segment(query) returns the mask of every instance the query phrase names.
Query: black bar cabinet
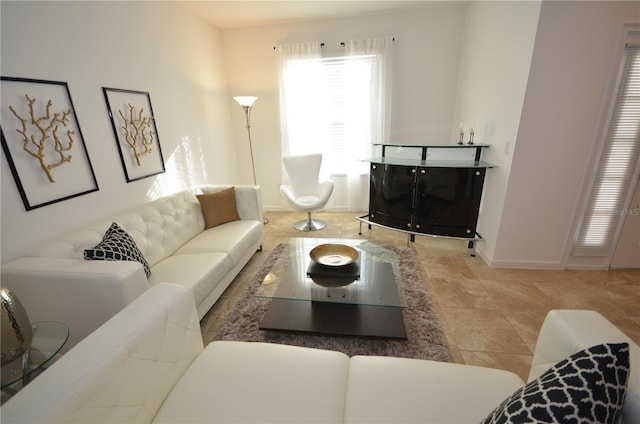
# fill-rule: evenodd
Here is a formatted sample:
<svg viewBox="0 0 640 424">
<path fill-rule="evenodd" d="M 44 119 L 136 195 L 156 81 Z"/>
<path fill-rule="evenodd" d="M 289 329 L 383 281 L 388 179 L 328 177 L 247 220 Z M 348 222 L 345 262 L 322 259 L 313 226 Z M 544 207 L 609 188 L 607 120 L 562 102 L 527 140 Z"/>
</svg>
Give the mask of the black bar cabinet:
<svg viewBox="0 0 640 424">
<path fill-rule="evenodd" d="M 427 235 L 468 239 L 472 248 L 473 241 L 481 239 L 476 229 L 486 173 L 493 165 L 482 161 L 482 150 L 489 145 L 447 145 L 411 146 L 385 144 L 373 146 L 378 154 L 367 160 L 370 164 L 370 190 L 368 215 L 358 218 L 361 222 L 406 232 L 412 235 Z"/>
</svg>

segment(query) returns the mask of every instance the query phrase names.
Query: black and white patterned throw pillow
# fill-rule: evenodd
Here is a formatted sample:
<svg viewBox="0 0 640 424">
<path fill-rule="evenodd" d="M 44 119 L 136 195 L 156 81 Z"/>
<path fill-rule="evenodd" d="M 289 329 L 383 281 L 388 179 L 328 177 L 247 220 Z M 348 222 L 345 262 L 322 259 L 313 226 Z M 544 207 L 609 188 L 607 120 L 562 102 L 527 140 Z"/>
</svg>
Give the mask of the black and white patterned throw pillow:
<svg viewBox="0 0 640 424">
<path fill-rule="evenodd" d="M 558 363 L 535 380 L 531 381 L 500 404 L 481 424 L 509 423 L 616 423 L 623 407 L 629 371 L 629 345 L 626 343 L 597 345 L 579 352 Z"/>
<path fill-rule="evenodd" d="M 151 273 L 149 264 L 139 249 L 131 236 L 115 222 L 113 222 L 103 237 L 102 241 L 92 248 L 84 250 L 84 258 L 87 260 L 127 261 L 135 261 L 139 262 L 143 265 L 146 276 L 149 277 Z"/>
</svg>

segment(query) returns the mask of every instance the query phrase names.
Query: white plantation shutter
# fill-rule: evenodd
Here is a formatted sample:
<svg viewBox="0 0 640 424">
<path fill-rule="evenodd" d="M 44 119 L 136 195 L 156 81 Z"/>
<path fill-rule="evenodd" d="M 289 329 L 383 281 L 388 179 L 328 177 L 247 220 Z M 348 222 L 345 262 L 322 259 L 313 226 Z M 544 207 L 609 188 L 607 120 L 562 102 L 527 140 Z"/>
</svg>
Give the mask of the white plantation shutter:
<svg viewBox="0 0 640 424">
<path fill-rule="evenodd" d="M 632 189 L 636 183 L 640 149 L 640 45 L 626 45 L 617 93 L 607 130 L 606 137 L 593 184 L 574 250 L 574 256 L 610 256 L 615 246 L 616 234 L 624 216 L 628 212 L 625 208 L 629 201 Z"/>
<path fill-rule="evenodd" d="M 370 93 L 371 75 L 369 70 L 376 59 L 374 55 L 362 55 L 336 58 L 321 59 L 320 64 L 324 72 L 327 100 L 327 109 L 317 115 L 326 115 L 326 121 L 328 137 L 323 148 L 325 172 L 329 174 L 347 174 L 355 171 L 360 173 L 367 172 L 368 164 L 356 160 L 368 157 L 369 146 L 372 142 L 371 137 Z M 353 167 L 360 167 L 356 171 Z"/>
</svg>

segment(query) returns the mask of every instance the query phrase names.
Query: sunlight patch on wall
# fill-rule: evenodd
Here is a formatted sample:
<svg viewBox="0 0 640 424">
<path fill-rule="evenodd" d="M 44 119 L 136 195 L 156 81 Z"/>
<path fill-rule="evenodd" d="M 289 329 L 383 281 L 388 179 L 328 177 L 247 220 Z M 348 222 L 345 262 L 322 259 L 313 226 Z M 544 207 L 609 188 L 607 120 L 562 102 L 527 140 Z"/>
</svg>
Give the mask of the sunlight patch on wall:
<svg viewBox="0 0 640 424">
<path fill-rule="evenodd" d="M 153 200 L 198 184 L 202 184 L 208 180 L 207 171 L 203 159 L 204 155 L 200 140 L 194 142 L 190 137 L 185 136 L 166 162 L 166 172 L 158 176 L 146 195 L 149 199 Z"/>
</svg>

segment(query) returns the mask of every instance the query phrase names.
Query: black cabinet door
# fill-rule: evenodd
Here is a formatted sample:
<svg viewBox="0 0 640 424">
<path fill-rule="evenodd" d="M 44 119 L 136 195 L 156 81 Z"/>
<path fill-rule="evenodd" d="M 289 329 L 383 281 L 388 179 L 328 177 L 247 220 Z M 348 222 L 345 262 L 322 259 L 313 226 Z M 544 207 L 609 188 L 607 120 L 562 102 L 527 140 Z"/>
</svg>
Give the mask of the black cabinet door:
<svg viewBox="0 0 640 424">
<path fill-rule="evenodd" d="M 413 212 L 413 203 L 416 171 L 416 167 L 397 165 L 389 165 L 377 163 L 372 163 L 370 173 L 370 186 L 369 219 L 373 222 L 399 229 L 410 230 Z"/>
<path fill-rule="evenodd" d="M 438 235 L 471 238 L 475 237 L 478 215 L 486 169 L 456 168 L 418 168 L 416 192 L 415 214 L 411 229 L 416 232 Z"/>
</svg>

